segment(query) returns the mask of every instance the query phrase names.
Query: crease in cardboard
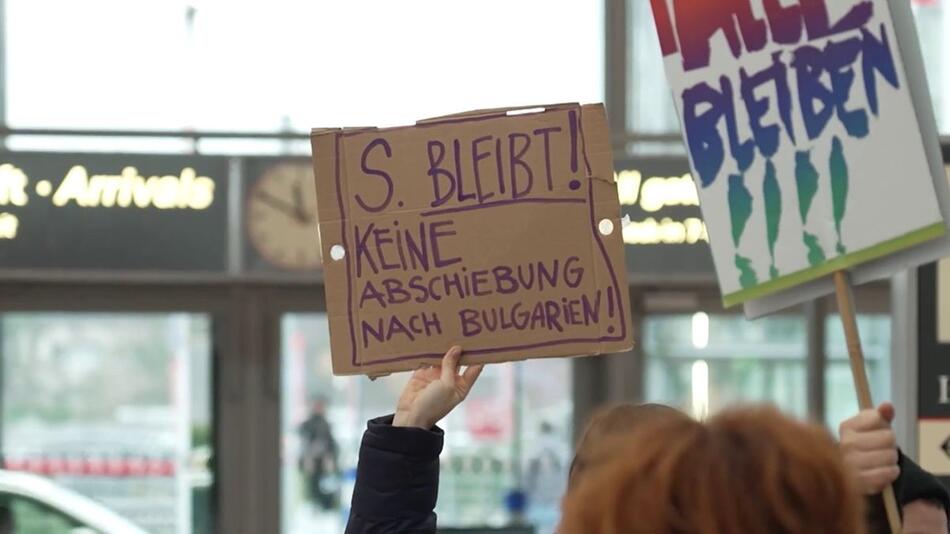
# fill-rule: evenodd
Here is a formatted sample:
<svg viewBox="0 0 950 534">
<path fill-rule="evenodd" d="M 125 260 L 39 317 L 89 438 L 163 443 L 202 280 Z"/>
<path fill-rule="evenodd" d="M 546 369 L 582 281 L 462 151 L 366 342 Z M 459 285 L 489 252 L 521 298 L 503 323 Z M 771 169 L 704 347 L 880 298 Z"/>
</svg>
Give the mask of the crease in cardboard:
<svg viewBox="0 0 950 534">
<path fill-rule="evenodd" d="M 549 105 L 530 105 L 507 107 L 487 108 L 464 112 L 433 117 L 420 120 L 416 122 L 417 126 L 427 125 L 453 119 L 472 117 L 482 117 L 486 116 L 495 117 L 504 117 L 510 112 L 538 109 L 540 114 L 550 111 L 556 111 L 568 108 L 575 108 L 581 106 L 576 102 L 574 103 L 564 103 Z"/>
<path fill-rule="evenodd" d="M 352 211 L 351 198 L 349 187 L 349 182 L 346 145 L 344 141 L 344 133 L 336 133 L 334 138 L 336 157 L 336 172 L 338 179 L 336 185 L 342 198 L 347 200 L 340 205 L 342 210 L 340 215 L 342 242 L 345 251 L 344 260 L 345 275 L 347 283 L 347 306 L 348 314 L 344 315 L 348 321 L 350 342 L 353 346 L 351 364 L 358 367 L 363 365 L 363 361 L 358 357 L 358 353 L 355 349 L 356 339 L 352 320 L 353 308 L 352 304 L 353 294 L 352 281 L 350 265 L 351 258 L 356 261 L 355 255 L 348 250 L 349 246 L 346 236 L 347 230 L 345 213 Z"/>
</svg>

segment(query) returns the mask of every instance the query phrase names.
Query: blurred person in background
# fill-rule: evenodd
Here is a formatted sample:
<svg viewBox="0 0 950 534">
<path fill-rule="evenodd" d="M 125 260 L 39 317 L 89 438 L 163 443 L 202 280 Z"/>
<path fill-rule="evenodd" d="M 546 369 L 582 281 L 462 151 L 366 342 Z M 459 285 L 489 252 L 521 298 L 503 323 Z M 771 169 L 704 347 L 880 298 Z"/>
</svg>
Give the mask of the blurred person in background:
<svg viewBox="0 0 950 534">
<path fill-rule="evenodd" d="M 326 417 L 326 399 L 317 395 L 311 402 L 311 413 L 298 429 L 302 444 L 299 462 L 299 467 L 306 482 L 308 498 L 319 511 L 328 511 L 336 509 L 339 505 L 340 479 L 341 472 L 338 459 L 338 447 L 333 435 L 331 427 Z"/>
<path fill-rule="evenodd" d="M 550 532 L 557 523 L 560 513 L 560 502 L 566 487 L 566 477 L 568 453 L 552 424 L 544 420 L 540 425 L 535 451 L 528 465 L 526 484 L 528 503 L 528 516 L 541 532 Z"/>
<path fill-rule="evenodd" d="M 638 424 L 629 434 L 612 439 L 612 448 L 626 450 L 627 454 L 615 454 L 587 471 L 566 499 L 561 534 L 655 534 L 685 532 L 696 534 L 856 534 L 864 532 L 860 492 L 842 457 L 841 451 L 822 427 L 796 421 L 769 407 L 747 407 L 728 410 L 703 423 L 684 417 L 661 418 Z"/>
</svg>

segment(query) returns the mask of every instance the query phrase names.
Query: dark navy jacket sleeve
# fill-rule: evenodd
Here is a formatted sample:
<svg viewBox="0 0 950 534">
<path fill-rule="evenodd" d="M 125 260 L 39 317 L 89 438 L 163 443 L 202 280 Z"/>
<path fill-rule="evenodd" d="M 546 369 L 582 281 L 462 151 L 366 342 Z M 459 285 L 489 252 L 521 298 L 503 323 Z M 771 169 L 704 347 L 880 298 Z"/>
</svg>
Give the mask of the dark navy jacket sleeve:
<svg viewBox="0 0 950 534">
<path fill-rule="evenodd" d="M 360 449 L 355 486 L 346 534 L 436 533 L 436 516 L 434 512 L 438 494 L 439 460 L 444 438 L 442 430 L 436 427 L 429 431 L 416 428 L 393 427 L 391 415 L 369 421 Z"/>
<path fill-rule="evenodd" d="M 945 512 L 950 512 L 950 496 L 947 491 L 936 477 L 922 468 L 900 452 L 899 459 L 900 475 L 893 485 L 899 508 L 918 500 L 925 500 L 933 502 L 943 508 Z M 888 525 L 882 497 L 879 494 L 868 498 L 868 534 L 890 534 L 890 529 Z"/>
</svg>

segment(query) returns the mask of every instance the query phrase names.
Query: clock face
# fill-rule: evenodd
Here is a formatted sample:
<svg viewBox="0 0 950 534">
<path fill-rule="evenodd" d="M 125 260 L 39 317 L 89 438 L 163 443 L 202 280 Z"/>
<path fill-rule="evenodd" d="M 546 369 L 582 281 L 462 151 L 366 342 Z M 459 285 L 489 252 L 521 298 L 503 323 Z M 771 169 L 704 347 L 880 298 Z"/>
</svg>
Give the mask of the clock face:
<svg viewBox="0 0 950 534">
<path fill-rule="evenodd" d="M 316 194 L 312 168 L 306 163 L 281 163 L 269 168 L 251 190 L 247 203 L 247 225 L 251 243 L 259 254 L 274 265 L 288 270 L 303 271 L 317 269 L 321 264 L 321 254 L 317 222 Z"/>
</svg>

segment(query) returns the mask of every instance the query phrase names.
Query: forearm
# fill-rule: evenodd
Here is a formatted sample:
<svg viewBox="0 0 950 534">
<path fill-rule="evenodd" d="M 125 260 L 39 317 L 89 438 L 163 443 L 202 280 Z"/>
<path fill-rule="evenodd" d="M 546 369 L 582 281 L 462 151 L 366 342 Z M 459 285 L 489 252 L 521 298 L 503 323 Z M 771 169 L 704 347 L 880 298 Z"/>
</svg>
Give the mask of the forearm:
<svg viewBox="0 0 950 534">
<path fill-rule="evenodd" d="M 392 426 L 393 415 L 370 421 L 362 442 L 352 503 L 349 532 L 359 532 L 363 530 L 352 525 L 372 525 L 374 530 L 381 529 L 385 532 L 396 531 L 396 527 L 404 528 L 408 523 L 424 529 L 430 524 L 434 532 L 435 521 L 434 512 L 438 492 L 439 470 L 439 456 L 443 443 L 443 433 L 439 428 L 427 429 Z"/>
</svg>

